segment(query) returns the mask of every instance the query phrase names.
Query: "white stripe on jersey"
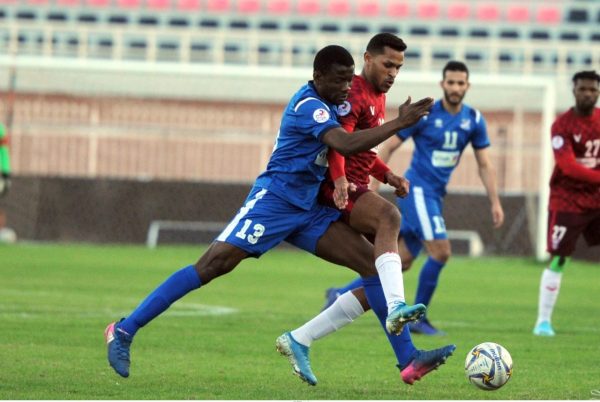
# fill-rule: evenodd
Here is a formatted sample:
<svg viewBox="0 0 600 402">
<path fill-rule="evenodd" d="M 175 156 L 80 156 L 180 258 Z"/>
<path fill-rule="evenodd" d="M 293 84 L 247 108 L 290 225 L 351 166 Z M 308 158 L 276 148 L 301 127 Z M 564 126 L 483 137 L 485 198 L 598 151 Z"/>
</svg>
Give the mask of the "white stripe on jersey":
<svg viewBox="0 0 600 402">
<path fill-rule="evenodd" d="M 476 123 L 479 123 L 481 118 L 481 114 L 479 110 L 475 109 L 476 116 L 475 119 Z"/>
<path fill-rule="evenodd" d="M 319 101 L 329 112 L 330 110 L 330 108 L 324 103 L 320 100 L 320 99 L 312 97 L 308 97 L 297 103 L 294 109 L 294 112 L 298 112 L 297 111 L 301 105 L 310 100 L 314 100 Z"/>
<path fill-rule="evenodd" d="M 417 213 L 425 241 L 434 240 L 431 224 L 428 213 L 424 195 L 422 187 L 415 186 L 413 189 L 415 202 Z"/>
<path fill-rule="evenodd" d="M 216 241 L 225 241 L 226 239 L 231 233 L 238 224 L 243 217 L 253 208 L 257 201 L 261 199 L 267 192 L 267 189 L 263 189 L 255 195 L 254 199 L 250 200 L 246 205 L 242 207 L 238 213 L 234 218 L 217 238 Z"/>
</svg>

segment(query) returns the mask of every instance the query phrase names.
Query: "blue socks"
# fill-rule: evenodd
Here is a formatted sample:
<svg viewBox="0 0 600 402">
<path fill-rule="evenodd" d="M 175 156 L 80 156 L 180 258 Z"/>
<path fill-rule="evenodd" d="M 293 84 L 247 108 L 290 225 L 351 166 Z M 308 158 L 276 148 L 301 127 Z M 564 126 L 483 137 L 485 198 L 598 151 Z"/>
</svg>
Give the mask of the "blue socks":
<svg viewBox="0 0 600 402">
<path fill-rule="evenodd" d="M 445 264 L 428 257 L 422 268 L 420 273 L 418 286 L 415 300 L 415 304 L 420 303 L 429 306 L 433 294 L 437 286 L 440 273 Z"/>
<path fill-rule="evenodd" d="M 339 288 L 338 287 L 338 292 L 340 295 L 353 290 L 359 288 L 363 286 L 363 281 L 361 277 L 360 276 L 354 280 L 346 285 L 346 286 Z"/>
<path fill-rule="evenodd" d="M 157 288 L 133 311 L 131 315 L 118 324 L 118 328 L 126 332 L 132 336 L 142 327 L 166 310 L 170 305 L 191 291 L 201 286 L 201 281 L 193 265 L 190 265 L 174 273 L 164 282 Z"/>
<path fill-rule="evenodd" d="M 412 341 L 408 326 L 405 326 L 400 335 L 390 335 L 386 329 L 387 305 L 378 275 L 366 278 L 362 278 L 362 280 L 366 295 L 371 308 L 379 320 L 397 358 L 399 366 L 402 368 L 406 367 L 410 362 L 416 349 Z"/>
</svg>

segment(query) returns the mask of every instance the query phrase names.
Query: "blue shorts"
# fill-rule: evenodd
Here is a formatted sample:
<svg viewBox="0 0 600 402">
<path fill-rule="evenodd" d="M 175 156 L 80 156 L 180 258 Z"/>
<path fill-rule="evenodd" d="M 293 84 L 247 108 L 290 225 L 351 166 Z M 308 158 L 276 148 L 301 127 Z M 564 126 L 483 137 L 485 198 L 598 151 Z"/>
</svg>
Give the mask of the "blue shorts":
<svg viewBox="0 0 600 402">
<path fill-rule="evenodd" d="M 443 205 L 443 198 L 435 194 L 428 194 L 423 187 L 411 184 L 409 195 L 404 198 L 397 198 L 397 203 L 402 215 L 402 221 L 400 234 L 404 239 L 408 249 L 416 259 L 423 246 L 423 241 L 447 239 L 447 234 L 444 219 L 442 215 Z"/>
<path fill-rule="evenodd" d="M 297 207 L 263 188 L 254 186 L 238 213 L 223 231 L 215 240 L 229 243 L 245 251 L 253 256 L 258 257 L 283 241 L 286 241 L 302 249 L 314 254 L 316 250 L 316 244 L 332 223 L 340 219 L 340 212 L 334 209 L 317 204 L 309 211 Z"/>
</svg>

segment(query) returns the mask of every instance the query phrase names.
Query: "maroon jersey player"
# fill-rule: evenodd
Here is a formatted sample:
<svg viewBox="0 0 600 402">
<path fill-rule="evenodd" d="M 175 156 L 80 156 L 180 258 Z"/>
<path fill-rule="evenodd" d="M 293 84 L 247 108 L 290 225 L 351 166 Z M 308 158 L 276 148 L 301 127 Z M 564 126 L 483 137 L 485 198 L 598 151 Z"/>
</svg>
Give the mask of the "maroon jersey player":
<svg viewBox="0 0 600 402">
<path fill-rule="evenodd" d="M 550 266 L 543 272 L 540 287 L 538 318 L 533 331 L 535 335 L 546 336 L 553 336 L 555 332 L 551 324 L 551 317 L 558 295 L 563 271 L 575 249 L 578 238 L 582 235 L 589 246 L 600 245 L 600 108 L 595 107 L 600 93 L 600 76 L 594 71 L 582 71 L 573 75 L 573 92 L 576 105 L 558 117 L 552 127 L 552 146 L 556 163 L 550 182 L 550 192 L 547 239 L 547 249 L 551 256 Z"/>
</svg>

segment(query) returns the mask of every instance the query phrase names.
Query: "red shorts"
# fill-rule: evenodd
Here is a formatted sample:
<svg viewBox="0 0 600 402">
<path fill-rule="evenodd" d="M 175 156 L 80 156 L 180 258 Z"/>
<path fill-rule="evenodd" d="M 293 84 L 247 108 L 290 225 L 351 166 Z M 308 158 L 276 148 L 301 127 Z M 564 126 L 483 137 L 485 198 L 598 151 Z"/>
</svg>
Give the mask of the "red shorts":
<svg viewBox="0 0 600 402">
<path fill-rule="evenodd" d="M 584 213 L 577 213 L 554 211 L 549 211 L 548 220 L 547 246 L 547 250 L 551 255 L 566 256 L 571 256 L 575 249 L 578 238 L 582 233 L 588 246 L 600 245 L 600 210 Z"/>
<path fill-rule="evenodd" d="M 353 192 L 349 192 L 349 197 L 348 204 L 342 212 L 342 219 L 345 223 L 349 224 L 350 214 L 356 201 L 364 194 L 371 191 L 367 186 L 357 186 L 357 190 Z M 333 200 L 333 196 L 334 188 L 333 183 L 328 182 L 324 182 L 321 186 L 318 200 L 320 204 L 331 207 L 337 209 Z"/>
</svg>

